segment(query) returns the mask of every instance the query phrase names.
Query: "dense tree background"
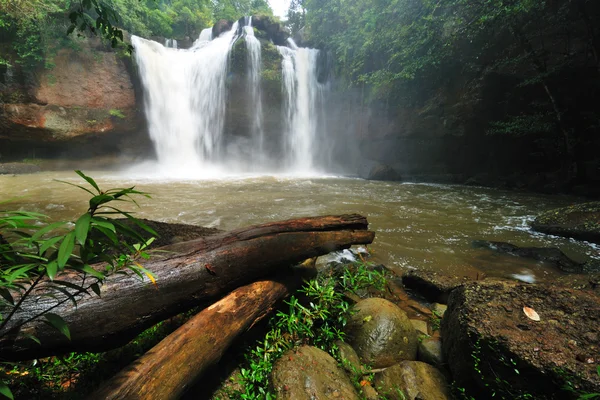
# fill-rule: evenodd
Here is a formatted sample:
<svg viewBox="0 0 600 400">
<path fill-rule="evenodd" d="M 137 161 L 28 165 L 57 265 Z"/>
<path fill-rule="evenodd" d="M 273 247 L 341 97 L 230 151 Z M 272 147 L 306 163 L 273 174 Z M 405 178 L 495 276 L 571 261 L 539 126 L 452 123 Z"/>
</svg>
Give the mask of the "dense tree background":
<svg viewBox="0 0 600 400">
<path fill-rule="evenodd" d="M 265 0 L 81 0 L 1 0 L 0 5 L 0 43 L 9 44 L 19 58 L 15 62 L 34 64 L 43 62 L 54 47 L 67 45 L 71 38 L 65 34 L 74 31 L 80 33 L 96 33 L 109 39 L 123 40 L 119 34 L 115 35 L 103 30 L 102 24 L 121 28 L 131 33 L 145 37 L 158 36 L 173 38 L 196 38 L 202 29 L 209 27 L 219 19 L 237 19 L 245 15 L 272 15 L 272 11 Z M 0 64 L 9 64 L 9 60 L 0 56 Z"/>
<path fill-rule="evenodd" d="M 585 176 L 585 162 L 591 158 L 589 144 L 597 140 L 600 126 L 600 2 L 592 0 L 370 0 L 294 0 L 289 14 L 290 28 L 301 32 L 311 45 L 327 49 L 334 55 L 337 73 L 347 87 L 364 85 L 368 88 L 369 101 L 384 104 L 391 112 L 400 107 L 424 107 L 445 87 L 455 94 L 454 105 L 473 111 L 484 105 L 490 117 L 478 124 L 482 135 L 530 135 L 548 155 L 555 156 L 569 180 Z M 495 82 L 494 94 L 489 93 L 490 82 Z"/>
</svg>

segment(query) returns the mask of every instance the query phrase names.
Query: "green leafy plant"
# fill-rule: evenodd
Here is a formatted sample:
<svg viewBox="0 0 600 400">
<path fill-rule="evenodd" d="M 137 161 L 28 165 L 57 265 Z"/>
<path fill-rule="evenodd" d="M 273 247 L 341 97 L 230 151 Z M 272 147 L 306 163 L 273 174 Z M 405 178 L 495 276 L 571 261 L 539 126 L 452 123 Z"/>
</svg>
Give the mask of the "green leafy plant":
<svg viewBox="0 0 600 400">
<path fill-rule="evenodd" d="M 133 187 L 102 190 L 94 180 L 80 171 L 75 172 L 90 185 L 86 186 L 63 182 L 86 191 L 91 195 L 88 210 L 76 220 L 73 228 L 67 222 L 44 223 L 48 217 L 39 213 L 23 211 L 0 211 L 0 338 L 3 338 L 34 320 L 42 318 L 60 333 L 70 339 L 70 331 L 62 317 L 52 312 L 58 306 L 68 301 L 77 306 L 77 296 L 93 293 L 100 295 L 100 286 L 107 277 L 114 273 L 129 270 L 143 279 L 147 277 L 154 283 L 155 277 L 139 263 L 137 259 L 150 257 L 145 250 L 155 237 L 147 240 L 127 224 L 110 217 L 121 216 L 156 237 L 155 232 L 128 212 L 114 206 L 115 202 L 128 202 L 137 205 L 133 195 L 149 197 L 147 193 L 138 191 Z M 37 288 L 44 288 L 51 297 L 53 293 L 65 295 L 56 298 L 56 302 L 23 321 L 13 321 L 13 317 L 27 299 Z M 0 387 L 0 394 L 13 398 L 5 382 Z M 64 273 L 75 274 L 79 279 L 62 280 Z M 91 266 L 97 262 L 104 264 L 102 268 Z M 28 336 L 31 340 L 38 341 L 35 337 Z"/>
<path fill-rule="evenodd" d="M 117 118 L 124 119 L 125 117 L 125 116 L 121 110 L 117 109 L 112 109 L 110 110 L 109 111 L 109 115 Z"/>
<path fill-rule="evenodd" d="M 242 389 L 235 394 L 242 399 L 274 399 L 275 395 L 269 391 L 269 377 L 275 361 L 286 351 L 301 344 L 310 344 L 337 356 L 335 341 L 344 339 L 343 329 L 353 312 L 345 293 L 359 294 L 368 289 L 382 290 L 385 285 L 385 276 L 365 263 L 355 263 L 338 276 L 322 275 L 306 283 L 299 292 L 307 298 L 303 301 L 294 295 L 285 303 L 289 308 L 285 311 L 279 311 L 270 321 L 271 328 L 259 343 L 247 352 L 245 365 L 240 370 Z M 338 361 L 343 362 L 338 356 Z"/>
</svg>

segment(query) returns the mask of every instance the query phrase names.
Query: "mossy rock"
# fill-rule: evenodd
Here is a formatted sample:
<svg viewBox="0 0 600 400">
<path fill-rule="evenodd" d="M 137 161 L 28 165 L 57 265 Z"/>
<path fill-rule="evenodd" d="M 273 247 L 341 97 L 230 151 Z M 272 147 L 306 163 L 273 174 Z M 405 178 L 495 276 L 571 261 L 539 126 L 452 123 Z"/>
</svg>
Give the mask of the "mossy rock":
<svg viewBox="0 0 600 400">
<path fill-rule="evenodd" d="M 335 359 L 322 350 L 309 346 L 302 346 L 297 349 L 288 351 L 275 363 L 271 376 L 274 389 L 276 393 L 276 398 L 282 400 L 324 400 L 336 398 L 350 400 L 358 400 L 359 397 L 350 379 L 340 367 Z"/>
<path fill-rule="evenodd" d="M 551 210 L 545 212 L 540 215 L 532 222 L 531 226 L 533 230 L 549 234 L 578 239 L 600 244 L 600 202 L 589 202 Z"/>
<path fill-rule="evenodd" d="M 466 284 L 451 292 L 447 310 L 441 324 L 443 354 L 458 387 L 466 388 L 471 396 L 478 399 L 496 398 L 577 399 L 578 394 L 565 388 L 572 387 L 581 392 L 593 393 L 600 392 L 600 378 L 597 374 L 596 367 L 600 350 L 600 296 L 586 290 L 576 290 L 547 285 L 518 283 L 501 280 L 488 280 Z M 537 312 L 540 320 L 533 320 L 525 314 L 524 307 L 529 307 Z"/>
<path fill-rule="evenodd" d="M 417 353 L 417 337 L 416 332 L 406 313 L 395 304 L 387 300 L 379 298 L 370 298 L 361 301 L 355 305 L 357 312 L 351 318 L 346 329 L 348 341 L 356 351 L 362 362 L 376 368 L 385 368 L 404 360 L 415 360 Z"/>
<path fill-rule="evenodd" d="M 446 400 L 450 398 L 450 394 L 447 382 L 442 373 L 434 367 L 426 363 L 415 361 L 404 361 L 387 369 L 382 373 L 377 375 L 375 381 L 375 387 L 380 395 L 389 400 Z"/>
</svg>

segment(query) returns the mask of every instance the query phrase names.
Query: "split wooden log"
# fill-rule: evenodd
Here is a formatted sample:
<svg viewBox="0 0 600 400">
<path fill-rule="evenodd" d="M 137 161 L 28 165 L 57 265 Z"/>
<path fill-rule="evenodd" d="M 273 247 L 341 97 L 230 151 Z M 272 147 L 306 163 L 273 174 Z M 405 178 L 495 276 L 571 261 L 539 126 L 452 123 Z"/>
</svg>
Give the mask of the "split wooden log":
<svg viewBox="0 0 600 400">
<path fill-rule="evenodd" d="M 0 357 L 6 360 L 20 360 L 36 358 L 73 351 L 103 351 L 123 345 L 149 326 L 193 307 L 213 301 L 220 295 L 288 266 L 294 265 L 306 259 L 359 244 L 370 244 L 374 238 L 374 232 L 367 231 L 368 221 L 358 214 L 297 219 L 254 226 L 161 248 L 162 252 L 141 264 L 156 276 L 156 286 L 133 275 L 116 274 L 109 277 L 101 287 L 101 297 L 83 294 L 76 295 L 77 307 L 73 305 L 68 296 L 48 290 L 49 281 L 43 284 L 24 300 L 22 305 L 0 334 Z M 70 329 L 71 341 L 39 318 L 20 326 L 24 322 L 48 310 L 62 316 Z M 82 286 L 90 283 L 90 276 L 84 283 L 81 276 L 74 274 L 63 279 Z M 40 346 L 25 335 L 32 335 L 40 340 Z M 48 296 L 51 292 L 54 298 Z"/>
<path fill-rule="evenodd" d="M 300 285 L 301 278 L 278 281 L 259 281 L 237 289 L 222 299 L 202 311 L 134 362 L 105 383 L 96 393 L 88 398 L 92 400 L 159 400 L 178 399 L 212 365 L 219 361 L 223 354 L 237 337 L 262 318 L 267 315 L 277 301 L 287 296 Z"/>
</svg>

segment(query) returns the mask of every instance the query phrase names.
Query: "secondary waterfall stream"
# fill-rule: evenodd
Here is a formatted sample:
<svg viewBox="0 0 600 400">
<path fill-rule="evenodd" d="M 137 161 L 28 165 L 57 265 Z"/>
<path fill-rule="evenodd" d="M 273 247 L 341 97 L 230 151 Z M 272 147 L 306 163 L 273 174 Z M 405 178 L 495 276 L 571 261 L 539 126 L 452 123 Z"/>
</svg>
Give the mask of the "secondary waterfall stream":
<svg viewBox="0 0 600 400">
<path fill-rule="evenodd" d="M 318 117 L 319 110 L 322 106 L 322 97 L 324 86 L 318 82 L 317 73 L 317 65 L 319 51 L 314 49 L 300 48 L 289 38 L 290 47 L 277 46 L 279 51 L 283 57 L 283 82 L 285 90 L 286 130 L 286 153 L 289 167 L 298 171 L 310 171 L 315 167 L 314 148 L 317 141 Z"/>
<path fill-rule="evenodd" d="M 319 83 L 317 76 L 319 51 L 298 47 L 290 39 L 289 47 L 277 46 L 281 59 L 281 88 L 283 99 L 280 115 L 272 115 L 277 112 L 269 108 L 270 120 L 281 118 L 281 130 L 276 136 L 277 149 L 267 149 L 267 140 L 264 119 L 261 43 L 255 36 L 251 16 L 233 24 L 232 29 L 213 38 L 212 29 L 204 29 L 190 49 L 180 49 L 176 41 L 168 39 L 163 44 L 133 36 L 132 41 L 145 95 L 145 110 L 150 138 L 153 142 L 162 176 L 203 176 L 206 171 L 219 171 L 223 173 L 257 171 L 272 171 L 308 174 L 318 172 L 319 163 L 316 156 L 320 138 L 324 136 L 319 129 L 325 84 Z M 246 49 L 246 94 L 228 92 L 230 68 L 228 61 L 233 47 L 237 40 L 244 40 Z M 249 119 L 241 141 L 239 133 L 224 132 L 231 99 L 242 94 Z"/>
<path fill-rule="evenodd" d="M 248 54 L 248 74 L 247 78 L 248 90 L 250 94 L 250 101 L 247 105 L 252 116 L 250 130 L 252 139 L 252 150 L 251 152 L 253 164 L 263 165 L 266 163 L 264 131 L 261 82 L 262 62 L 260 41 L 255 37 L 252 25 L 252 17 L 246 17 L 246 24 L 243 28 L 245 41 Z"/>
</svg>

